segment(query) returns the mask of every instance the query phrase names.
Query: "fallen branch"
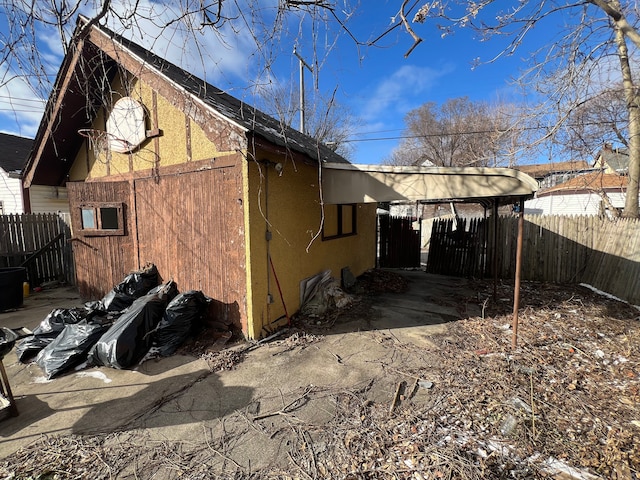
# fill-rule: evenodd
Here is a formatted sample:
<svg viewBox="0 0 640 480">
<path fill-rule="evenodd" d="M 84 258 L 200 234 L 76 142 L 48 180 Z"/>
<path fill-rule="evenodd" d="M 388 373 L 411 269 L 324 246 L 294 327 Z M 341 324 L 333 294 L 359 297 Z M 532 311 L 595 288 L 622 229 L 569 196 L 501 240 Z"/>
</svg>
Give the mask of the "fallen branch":
<svg viewBox="0 0 640 480">
<path fill-rule="evenodd" d="M 279 410 L 263 414 L 256 416 L 253 419 L 254 421 L 263 419 L 278 415 L 286 415 L 290 413 L 288 410 L 293 406 L 302 400 L 306 398 L 313 389 L 313 385 L 309 385 L 303 394 L 291 402 L 281 409 Z"/>
<path fill-rule="evenodd" d="M 402 393 L 406 387 L 406 383 L 407 382 L 403 381 L 398 383 L 394 396 L 390 405 L 389 412 L 391 414 L 399 401 L 400 397 Z"/>
</svg>

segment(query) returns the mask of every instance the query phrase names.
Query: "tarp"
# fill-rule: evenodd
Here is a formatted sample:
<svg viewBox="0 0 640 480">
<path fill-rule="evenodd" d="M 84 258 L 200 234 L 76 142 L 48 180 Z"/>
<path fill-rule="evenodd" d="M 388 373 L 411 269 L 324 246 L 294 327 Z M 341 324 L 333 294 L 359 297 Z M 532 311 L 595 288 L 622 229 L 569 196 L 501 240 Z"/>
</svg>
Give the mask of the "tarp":
<svg viewBox="0 0 640 480">
<path fill-rule="evenodd" d="M 69 309 L 58 308 L 51 311 L 34 330 L 32 335 L 28 336 L 16 344 L 16 353 L 20 362 L 26 362 L 48 345 L 63 331 L 66 325 L 76 324 L 83 320 L 90 320 L 96 313 L 96 311 L 84 308 L 73 308 Z"/>
<path fill-rule="evenodd" d="M 77 324 L 66 325 L 61 333 L 48 345 L 38 354 L 36 361 L 49 379 L 80 363 L 85 360 L 88 351 L 109 326 L 96 323 L 88 323 L 84 320 Z"/>
<path fill-rule="evenodd" d="M 152 264 L 148 264 L 140 270 L 131 273 L 124 278 L 122 282 L 115 286 L 111 291 L 106 294 L 100 302 L 100 308 L 106 311 L 122 311 L 129 307 L 137 299 L 147 294 L 150 290 L 158 285 L 159 281 L 157 267 Z"/>
<path fill-rule="evenodd" d="M 100 338 L 88 355 L 89 364 L 100 365 L 121 369 L 128 368 L 138 363 L 148 351 L 152 343 L 151 333 L 160 321 L 170 298 L 176 290 L 174 281 L 134 301 L 132 305 L 124 311 L 118 320 Z"/>
<path fill-rule="evenodd" d="M 200 291 L 191 290 L 180 294 L 173 299 L 167 307 L 162 319 L 154 332 L 154 340 L 153 344 L 160 355 L 165 356 L 172 355 L 183 342 L 202 325 L 202 317 L 212 299 L 206 296 Z"/>
</svg>

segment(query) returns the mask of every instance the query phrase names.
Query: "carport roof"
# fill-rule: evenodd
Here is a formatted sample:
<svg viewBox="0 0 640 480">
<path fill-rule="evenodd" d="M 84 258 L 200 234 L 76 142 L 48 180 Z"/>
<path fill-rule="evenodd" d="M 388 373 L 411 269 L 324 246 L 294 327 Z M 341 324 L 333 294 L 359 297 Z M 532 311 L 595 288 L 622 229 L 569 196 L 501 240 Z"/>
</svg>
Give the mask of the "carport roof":
<svg viewBox="0 0 640 480">
<path fill-rule="evenodd" d="M 506 168 L 472 167 L 418 167 L 324 163 L 322 176 L 323 200 L 328 204 L 366 203 L 396 201 L 413 201 L 430 202 L 455 201 L 476 202 L 487 205 L 497 200 L 499 204 L 508 204 L 532 197 L 538 188 L 538 183 L 532 177 L 514 169 Z"/>
</svg>

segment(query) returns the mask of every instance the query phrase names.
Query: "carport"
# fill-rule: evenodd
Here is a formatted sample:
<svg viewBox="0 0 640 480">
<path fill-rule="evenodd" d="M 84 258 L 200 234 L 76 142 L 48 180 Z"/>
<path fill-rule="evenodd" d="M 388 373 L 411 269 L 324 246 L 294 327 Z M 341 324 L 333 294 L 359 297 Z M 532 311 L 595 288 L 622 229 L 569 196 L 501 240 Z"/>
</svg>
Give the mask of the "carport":
<svg viewBox="0 0 640 480">
<path fill-rule="evenodd" d="M 431 203 L 432 202 L 456 202 L 477 203 L 493 209 L 494 223 L 494 233 L 497 228 L 498 206 L 514 204 L 519 204 L 513 315 L 513 347 L 517 345 L 517 337 L 524 221 L 524 201 L 532 197 L 538 188 L 537 182 L 531 177 L 519 171 L 508 168 L 468 167 L 432 167 L 365 165 L 325 163 L 322 170 L 323 202 L 329 204 L 341 204 L 404 201 Z M 494 267 L 494 286 L 497 282 L 497 273 Z"/>
</svg>

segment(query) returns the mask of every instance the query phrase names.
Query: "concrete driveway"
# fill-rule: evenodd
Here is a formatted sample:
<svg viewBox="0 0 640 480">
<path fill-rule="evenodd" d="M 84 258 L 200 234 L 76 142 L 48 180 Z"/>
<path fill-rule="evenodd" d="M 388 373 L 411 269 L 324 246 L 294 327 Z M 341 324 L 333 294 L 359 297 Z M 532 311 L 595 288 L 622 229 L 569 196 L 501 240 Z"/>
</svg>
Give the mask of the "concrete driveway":
<svg viewBox="0 0 640 480">
<path fill-rule="evenodd" d="M 4 360 L 20 415 L 0 421 L 0 457 L 4 458 L 42 435 L 87 434 L 106 434 L 112 432 L 144 433 L 146 441 L 203 441 L 209 435 L 234 436 L 234 441 L 226 450 L 226 456 L 241 465 L 249 463 L 254 469 L 278 460 L 282 439 L 257 436 L 248 426 L 247 418 L 281 409 L 290 401 L 304 397 L 303 392 L 368 387 L 370 400 L 385 402 L 392 398 L 401 374 L 419 366 L 419 352 L 429 344 L 431 335 L 442 333 L 447 322 L 479 315 L 481 301 L 463 279 L 429 275 L 421 271 L 396 271 L 410 281 L 406 293 L 386 293 L 369 297 L 370 309 L 353 309 L 361 314 L 342 314 L 330 328 L 319 326 L 308 333 L 263 344 L 243 355 L 243 360 L 232 370 L 212 372 L 206 359 L 180 355 L 146 362 L 133 370 L 119 370 L 102 367 L 78 370 L 47 382 L 37 364 L 20 365 L 13 350 Z M 82 302 L 73 288 L 59 288 L 38 293 L 26 299 L 23 307 L 16 311 L 0 313 L 0 325 L 11 327 L 23 326 L 33 330 L 53 308 L 79 306 Z M 295 412 L 299 418 L 318 423 L 329 420 L 335 407 L 328 396 L 317 395 Z M 231 347 L 238 351 L 245 349 L 247 344 Z"/>
</svg>

